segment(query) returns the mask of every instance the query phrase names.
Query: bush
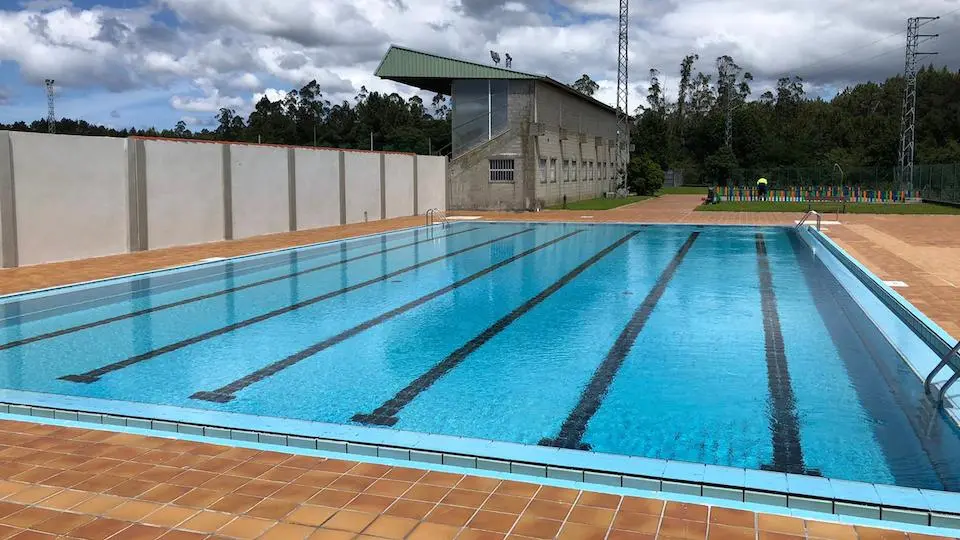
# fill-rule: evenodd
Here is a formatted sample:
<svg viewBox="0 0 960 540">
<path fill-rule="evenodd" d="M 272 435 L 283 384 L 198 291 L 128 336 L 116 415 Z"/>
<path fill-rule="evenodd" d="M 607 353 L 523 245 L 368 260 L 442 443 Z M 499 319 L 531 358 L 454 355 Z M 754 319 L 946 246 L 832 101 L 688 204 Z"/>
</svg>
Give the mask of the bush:
<svg viewBox="0 0 960 540">
<path fill-rule="evenodd" d="M 661 167 L 647 155 L 632 158 L 628 166 L 627 175 L 628 188 L 632 191 L 639 195 L 653 195 L 663 186 L 665 178 L 665 174 Z"/>
</svg>

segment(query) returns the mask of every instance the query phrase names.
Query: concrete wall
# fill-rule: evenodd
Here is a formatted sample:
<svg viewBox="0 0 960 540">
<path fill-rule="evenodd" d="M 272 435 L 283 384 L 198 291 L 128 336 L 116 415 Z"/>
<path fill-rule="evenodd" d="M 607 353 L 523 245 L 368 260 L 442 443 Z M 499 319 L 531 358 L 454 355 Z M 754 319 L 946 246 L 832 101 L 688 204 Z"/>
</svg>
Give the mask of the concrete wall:
<svg viewBox="0 0 960 540">
<path fill-rule="evenodd" d="M 508 108 L 510 117 L 510 131 L 453 159 L 449 169 L 450 184 L 449 189 L 450 207 L 456 209 L 520 210 L 540 206 L 559 204 L 565 197 L 568 202 L 597 197 L 610 186 L 600 175 L 604 163 L 608 163 L 609 143 L 616 135 L 616 115 L 608 109 L 546 83 L 529 81 L 510 81 Z M 514 159 L 514 183 L 489 182 L 490 159 Z M 564 181 L 563 161 L 576 165 L 569 181 Z M 547 168 L 545 175 L 540 172 L 540 159 L 546 160 Z M 551 160 L 556 160 L 555 173 L 550 173 Z"/>
<path fill-rule="evenodd" d="M 237 239 L 289 230 L 289 176 L 287 148 L 246 145 L 230 145 L 233 234 L 233 238 Z"/>
<path fill-rule="evenodd" d="M 385 217 L 390 218 L 413 215 L 415 214 L 414 201 L 416 194 L 414 188 L 414 157 L 409 155 L 391 154 L 384 154 Z"/>
<path fill-rule="evenodd" d="M 201 143 L 146 140 L 143 144 L 144 148 L 148 248 L 152 249 L 222 240 L 224 236 L 223 154 L 221 145 Z"/>
<path fill-rule="evenodd" d="M 7 267 L 107 255 L 363 221 L 392 217 L 421 214 L 430 208 L 446 209 L 446 158 L 307 148 L 197 142 L 67 136 L 0 131 L 0 264 Z"/>
<path fill-rule="evenodd" d="M 417 173 L 417 189 L 416 194 L 418 206 L 416 211 L 420 215 L 424 215 L 428 209 L 438 208 L 443 210 L 447 209 L 446 192 L 446 176 L 447 162 L 446 158 L 438 156 L 418 156 L 416 161 Z"/>
<path fill-rule="evenodd" d="M 48 135 L 12 132 L 9 137 L 11 141 L 16 214 L 17 263 L 21 265 L 100 256 L 123 252 L 128 249 L 128 201 L 126 139 L 95 137 L 52 137 Z"/>
<path fill-rule="evenodd" d="M 381 162 L 379 154 L 354 152 L 345 152 L 344 157 L 346 196 L 346 223 L 354 223 L 381 219 Z"/>
<path fill-rule="evenodd" d="M 295 153 L 296 197 L 296 217 L 298 229 L 308 229 L 341 224 L 340 192 L 340 158 L 341 152 L 333 150 L 317 150 L 297 148 Z"/>
</svg>

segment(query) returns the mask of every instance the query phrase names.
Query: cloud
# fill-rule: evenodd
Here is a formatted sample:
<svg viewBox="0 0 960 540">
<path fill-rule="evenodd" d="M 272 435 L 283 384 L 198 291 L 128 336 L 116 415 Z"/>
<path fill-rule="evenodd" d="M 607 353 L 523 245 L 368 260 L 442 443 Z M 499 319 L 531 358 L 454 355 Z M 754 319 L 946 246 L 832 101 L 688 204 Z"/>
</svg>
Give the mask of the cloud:
<svg viewBox="0 0 960 540">
<path fill-rule="evenodd" d="M 110 116 L 113 118 L 120 118 L 121 115 L 120 114 L 117 110 L 113 110 L 110 112 Z"/>
<path fill-rule="evenodd" d="M 8 88 L 4 86 L 0 86 L 0 105 L 8 105 L 12 100 L 12 91 Z"/>
<path fill-rule="evenodd" d="M 211 113 L 222 107 L 250 108 L 252 96 L 290 90 L 315 79 L 330 101 L 349 100 L 360 87 L 410 96 L 420 91 L 373 77 L 373 72 L 390 43 L 489 64 L 488 50 L 511 53 L 514 69 L 546 75 L 569 83 L 585 72 L 601 85 L 596 97 L 612 104 L 615 97 L 618 4 L 615 0 L 416 0 L 261 0 L 255 3 L 232 0 L 155 0 L 131 3 L 128 9 L 59 0 L 30 0 L 0 11 L 0 61 L 14 61 L 25 85 L 41 85 L 44 78 L 55 78 L 64 91 L 163 92 L 172 113 Z M 673 97 L 680 63 L 685 54 L 699 53 L 698 70 L 714 73 L 716 57 L 726 53 L 755 75 L 755 96 L 783 75 L 800 73 L 812 88 L 837 88 L 854 81 L 883 79 L 902 71 L 904 20 L 918 14 L 942 15 L 960 6 L 956 0 L 917 0 L 881 3 L 840 0 L 767 0 L 650 0 L 631 6 L 630 49 L 631 109 L 643 100 L 650 67 L 660 68 L 667 95 Z M 941 36 L 934 46 L 943 54 L 933 59 L 955 68 L 960 61 L 960 13 L 955 12 L 929 27 Z"/>
</svg>

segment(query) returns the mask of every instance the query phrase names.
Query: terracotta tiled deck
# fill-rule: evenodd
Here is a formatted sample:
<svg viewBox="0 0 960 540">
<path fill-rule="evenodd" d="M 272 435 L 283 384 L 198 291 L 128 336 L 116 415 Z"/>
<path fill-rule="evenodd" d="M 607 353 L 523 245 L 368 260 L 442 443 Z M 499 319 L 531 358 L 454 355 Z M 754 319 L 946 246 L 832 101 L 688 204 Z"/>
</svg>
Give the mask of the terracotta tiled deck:
<svg viewBox="0 0 960 540">
<path fill-rule="evenodd" d="M 919 539 L 927 536 L 719 508 L 612 495 L 471 476 L 284 454 L 179 440 L 0 420 L 0 538 L 47 538 L 124 539 L 228 537 L 233 538 L 353 538 L 470 539 L 493 538 L 634 539 L 797 539 L 802 538 Z M 883 278 L 904 280 L 911 286 L 901 292 L 948 331 L 960 336 L 959 270 L 949 262 L 960 260 L 960 216 L 843 216 L 841 226 L 830 226 L 829 235 Z M 214 256 L 231 256 L 422 224 L 422 218 L 405 218 L 212 244 L 0 271 L 0 292 L 14 292 L 183 264 Z M 698 196 L 668 196 L 604 212 L 549 211 L 535 214 L 463 213 L 493 219 L 539 221 L 621 221 L 670 223 L 789 224 L 798 216 L 791 214 L 693 212 Z"/>
<path fill-rule="evenodd" d="M 456 474 L 286 454 L 171 439 L 0 420 L 0 538 L 28 538 L 139 539 L 242 538 L 293 539 L 407 538 L 415 540 L 530 538 L 593 539 L 743 539 L 798 540 L 802 538 L 929 539 L 936 537 L 813 521 L 721 508 L 605 494 Z"/>
</svg>

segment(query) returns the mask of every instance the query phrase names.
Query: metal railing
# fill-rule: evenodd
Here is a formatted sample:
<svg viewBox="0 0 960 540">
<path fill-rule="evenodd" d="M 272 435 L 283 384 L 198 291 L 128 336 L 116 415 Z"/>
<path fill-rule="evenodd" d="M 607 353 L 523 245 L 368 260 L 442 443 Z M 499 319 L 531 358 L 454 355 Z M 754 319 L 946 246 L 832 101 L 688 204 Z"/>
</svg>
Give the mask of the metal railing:
<svg viewBox="0 0 960 540">
<path fill-rule="evenodd" d="M 960 340 L 948 353 L 947 353 L 930 373 L 924 381 L 924 391 L 929 396 L 934 388 L 933 381 L 935 377 L 944 367 L 950 363 L 954 356 L 960 354 Z M 950 386 L 960 378 L 960 370 L 955 366 L 950 366 L 954 369 L 954 373 L 940 388 L 935 403 L 937 407 L 941 407 L 946 394 Z"/>
<path fill-rule="evenodd" d="M 817 231 L 821 230 L 821 219 L 822 217 L 820 213 L 814 210 L 809 210 L 803 214 L 803 215 L 796 225 L 795 229 L 798 230 L 803 226 L 808 218 L 812 215 L 816 216 L 816 221 Z"/>
<path fill-rule="evenodd" d="M 426 223 L 427 226 L 431 226 L 435 224 L 441 224 L 445 225 L 449 223 L 444 211 L 437 208 L 428 209 L 425 215 Z"/>
</svg>

